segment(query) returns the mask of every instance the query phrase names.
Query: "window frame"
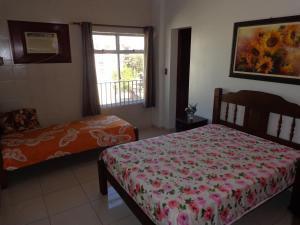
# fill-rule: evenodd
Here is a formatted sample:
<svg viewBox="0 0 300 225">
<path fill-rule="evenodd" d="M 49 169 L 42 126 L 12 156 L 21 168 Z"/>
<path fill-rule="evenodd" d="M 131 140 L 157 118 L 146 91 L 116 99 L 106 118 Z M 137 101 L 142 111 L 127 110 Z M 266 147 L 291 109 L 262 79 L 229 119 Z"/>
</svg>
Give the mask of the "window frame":
<svg viewBox="0 0 300 225">
<path fill-rule="evenodd" d="M 121 82 L 121 68 L 120 55 L 123 54 L 144 54 L 144 58 L 145 56 L 145 49 L 143 50 L 121 50 L 120 47 L 120 36 L 127 36 L 140 37 L 144 37 L 145 39 L 145 35 L 143 34 L 128 33 L 106 32 L 95 32 L 95 31 L 91 34 L 96 35 L 102 35 L 113 36 L 113 34 L 116 38 L 116 50 L 106 50 L 104 49 L 100 50 L 94 49 L 94 54 L 117 54 L 118 75 L 119 82 L 120 80 Z"/>
<path fill-rule="evenodd" d="M 116 32 L 108 32 L 94 31 L 93 30 L 92 35 L 100 35 L 115 36 L 116 38 L 116 50 L 109 50 L 101 49 L 103 50 L 95 49 L 94 47 L 94 55 L 99 54 L 116 54 L 117 56 L 118 76 L 118 82 L 122 82 L 121 71 L 121 55 L 124 54 L 143 54 L 145 60 L 146 54 L 145 48 L 142 50 L 121 50 L 120 47 L 120 36 L 128 36 L 139 37 L 143 37 L 145 42 L 145 35 L 142 33 L 136 33 Z M 127 104 L 126 104 L 125 100 L 122 104 L 121 100 L 120 103 L 106 104 L 101 104 L 101 101 L 100 104 L 101 106 L 105 108 L 111 106 L 111 107 L 119 105 L 124 106 L 124 105 L 138 104 L 143 103 L 145 100 L 144 92 L 143 94 L 144 97 L 140 100 L 132 102 L 127 102 Z M 143 79 L 143 83 L 145 82 Z M 145 71 L 145 66 L 144 69 Z"/>
</svg>

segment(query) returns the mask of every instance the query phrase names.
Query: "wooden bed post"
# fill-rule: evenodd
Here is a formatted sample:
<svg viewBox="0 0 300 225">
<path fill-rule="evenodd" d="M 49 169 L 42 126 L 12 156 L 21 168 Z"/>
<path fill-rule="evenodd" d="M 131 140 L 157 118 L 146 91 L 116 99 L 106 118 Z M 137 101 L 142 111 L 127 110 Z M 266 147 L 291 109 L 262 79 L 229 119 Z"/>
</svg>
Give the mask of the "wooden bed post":
<svg viewBox="0 0 300 225">
<path fill-rule="evenodd" d="M 291 198 L 291 202 L 289 208 L 292 213 L 299 216 L 300 214 L 300 180 L 300 160 L 298 160 L 297 164 L 296 173 L 296 177 L 295 182 L 293 186 L 293 190 Z"/>
<path fill-rule="evenodd" d="M 219 124 L 220 122 L 221 106 L 222 99 L 222 95 L 223 91 L 222 88 L 216 88 L 214 92 L 213 115 L 212 123 L 215 124 Z"/>
<path fill-rule="evenodd" d="M 140 140 L 139 139 L 139 132 L 138 128 L 135 127 L 134 130 L 136 141 Z"/>
<path fill-rule="evenodd" d="M 106 168 L 103 160 L 101 159 L 102 160 L 98 160 L 98 167 L 99 183 L 100 191 L 102 195 L 107 195 L 108 191 L 107 184 L 107 177 Z"/>
<path fill-rule="evenodd" d="M 3 163 L 3 156 L 1 150 L 0 152 L 0 185 L 1 189 L 3 189 L 7 188 L 8 184 L 8 175 L 6 170 L 4 170 Z"/>
</svg>

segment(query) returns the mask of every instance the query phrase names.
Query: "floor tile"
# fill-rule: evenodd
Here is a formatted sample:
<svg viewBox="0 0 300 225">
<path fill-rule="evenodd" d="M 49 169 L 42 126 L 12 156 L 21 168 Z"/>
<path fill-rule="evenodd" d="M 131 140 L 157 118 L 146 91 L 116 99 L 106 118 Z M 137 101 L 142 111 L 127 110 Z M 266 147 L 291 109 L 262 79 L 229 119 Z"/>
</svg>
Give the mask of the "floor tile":
<svg viewBox="0 0 300 225">
<path fill-rule="evenodd" d="M 109 190 L 108 196 L 103 197 L 103 196 L 99 199 L 92 202 L 92 205 L 100 219 L 103 225 L 108 225 L 114 222 L 118 221 L 131 215 L 131 211 L 129 209 L 125 204 L 117 193 L 111 188 L 109 188 L 108 192 Z"/>
<path fill-rule="evenodd" d="M 289 212 L 288 211 L 284 217 L 283 217 L 276 223 L 273 225 L 300 225 L 300 216 L 298 217 L 296 217 L 296 216 Z"/>
<path fill-rule="evenodd" d="M 80 183 L 85 183 L 98 178 L 98 172 L 97 161 L 95 160 L 96 161 L 92 161 L 85 163 L 84 163 L 77 165 L 73 168 L 73 171 L 77 179 Z"/>
<path fill-rule="evenodd" d="M 88 202 L 88 199 L 84 193 L 80 186 L 79 186 L 54 192 L 49 194 L 44 197 L 47 208 L 50 215 L 54 215 L 55 214 L 63 211 L 83 204 Z"/>
<path fill-rule="evenodd" d="M 20 203 L 20 202 L 28 200 L 39 197 L 42 195 L 41 187 L 40 186 L 39 179 L 37 178 L 33 178 L 25 181 L 21 181 L 17 183 L 11 184 L 10 185 L 7 189 L 3 190 L 2 189 L 1 198 L 1 205 L 11 205 Z"/>
<path fill-rule="evenodd" d="M 102 225 L 97 217 L 97 216 L 92 208 L 89 204 L 84 204 L 86 205 L 79 206 L 55 215 L 51 217 L 51 225 Z"/>
<path fill-rule="evenodd" d="M 258 207 L 254 210 L 243 217 L 235 223 L 232 225 L 253 225 L 251 224 L 260 225 L 273 225 L 277 222 L 279 221 L 287 214 L 288 210 L 288 206 L 291 193 L 289 191 L 285 191 L 277 196 Z"/>
<path fill-rule="evenodd" d="M 47 211 L 43 200 L 40 196 L 39 198 L 37 198 L 22 202 L 18 204 L 3 207 L 0 212 L 1 216 L 1 221 L 3 221 L 3 224 L 8 225 L 23 225 L 32 223 L 32 222 L 47 218 Z"/>
<path fill-rule="evenodd" d="M 170 133 L 171 133 L 171 131 L 164 129 L 152 127 L 150 128 L 139 130 L 139 137 L 140 139 L 144 139 L 158 136 L 163 135 Z"/>
<path fill-rule="evenodd" d="M 29 224 L 27 225 L 50 225 L 50 223 L 49 219 L 42 219 L 44 220 L 39 220 Z"/>
<path fill-rule="evenodd" d="M 77 180 L 74 175 L 70 169 L 68 170 L 65 170 L 67 169 L 61 171 L 59 170 L 55 171 L 45 175 L 46 176 L 41 177 L 40 181 L 42 190 L 44 194 L 45 194 L 59 190 L 76 186 L 79 184 Z"/>
<path fill-rule="evenodd" d="M 269 224 L 271 225 L 278 222 L 287 212 L 288 208 L 288 205 L 285 205 L 281 204 L 280 200 L 280 196 L 277 197 L 262 205 L 255 210 L 253 211 L 253 215 L 259 223 L 263 225 L 265 224 Z"/>
<path fill-rule="evenodd" d="M 88 197 L 90 201 L 97 200 L 95 199 L 100 199 L 101 197 L 99 187 L 99 181 L 97 178 L 96 180 L 92 180 L 88 182 L 82 184 L 82 187 L 84 191 Z"/>
<path fill-rule="evenodd" d="M 260 224 L 258 220 L 256 218 L 252 213 L 250 213 L 244 216 L 234 223 L 231 225 L 272 225 L 270 224 Z"/>
<path fill-rule="evenodd" d="M 137 218 L 133 215 L 128 217 L 127 217 L 111 224 L 112 225 L 142 225 Z"/>
</svg>

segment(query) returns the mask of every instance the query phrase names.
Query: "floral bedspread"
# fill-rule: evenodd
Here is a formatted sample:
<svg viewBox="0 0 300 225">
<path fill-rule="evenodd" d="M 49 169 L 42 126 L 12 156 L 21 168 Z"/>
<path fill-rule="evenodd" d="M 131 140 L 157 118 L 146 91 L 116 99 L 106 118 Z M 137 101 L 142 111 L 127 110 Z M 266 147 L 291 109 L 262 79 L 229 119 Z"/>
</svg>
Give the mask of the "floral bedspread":
<svg viewBox="0 0 300 225">
<path fill-rule="evenodd" d="M 87 117 L 81 120 L 63 124 L 50 126 L 46 128 L 16 132 L 11 134 L 7 134 L 1 137 L 0 143 L 2 146 L 3 166 L 5 170 L 14 170 L 41 162 L 50 159 L 98 148 L 112 146 L 136 140 L 133 126 L 127 122 L 115 116 L 98 115 L 96 116 Z"/>
<path fill-rule="evenodd" d="M 295 161 L 300 158 L 300 153 L 292 149 L 239 131 L 220 125 L 207 125 L 207 126 L 180 133 L 176 133 L 113 147 L 103 152 L 101 157 L 107 165 L 108 169 L 123 187 L 145 212 L 156 224 L 175 225 L 219 225 L 230 224 L 265 200 L 284 190 L 292 184 L 295 178 Z"/>
</svg>

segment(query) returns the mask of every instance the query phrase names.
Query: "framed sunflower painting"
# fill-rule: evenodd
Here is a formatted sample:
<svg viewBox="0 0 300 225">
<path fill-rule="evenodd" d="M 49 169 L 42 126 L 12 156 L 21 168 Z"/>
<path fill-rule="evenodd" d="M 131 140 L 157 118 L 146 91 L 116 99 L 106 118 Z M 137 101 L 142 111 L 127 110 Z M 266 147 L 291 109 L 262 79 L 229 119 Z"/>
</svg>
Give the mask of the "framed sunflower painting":
<svg viewBox="0 0 300 225">
<path fill-rule="evenodd" d="M 300 16 L 293 16 L 289 17 L 285 17 L 268 19 L 234 23 L 234 32 L 232 52 L 230 73 L 230 77 L 234 77 L 286 83 L 295 84 L 300 84 Z"/>
</svg>

